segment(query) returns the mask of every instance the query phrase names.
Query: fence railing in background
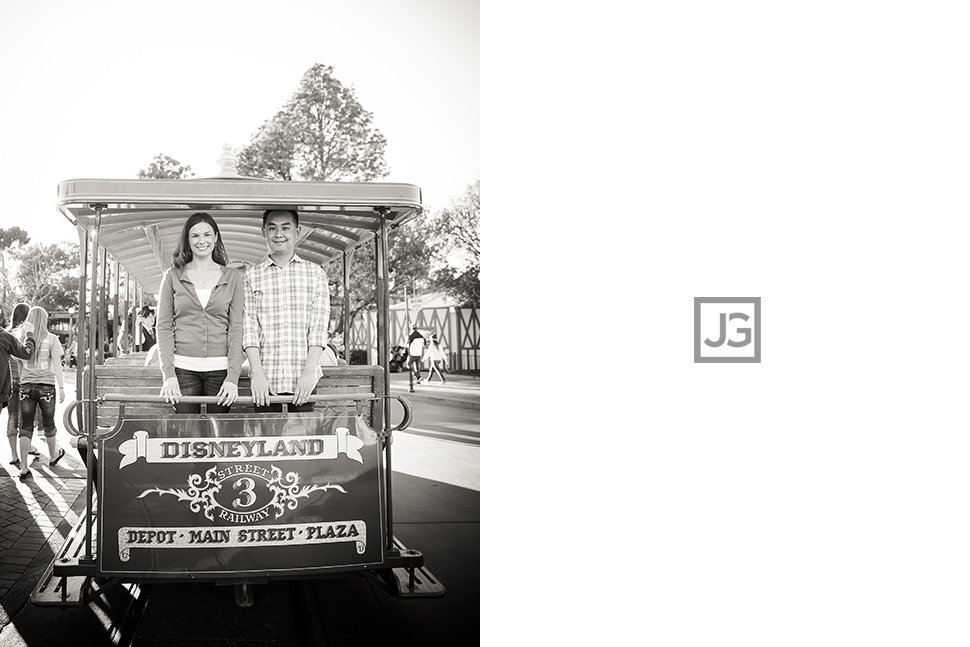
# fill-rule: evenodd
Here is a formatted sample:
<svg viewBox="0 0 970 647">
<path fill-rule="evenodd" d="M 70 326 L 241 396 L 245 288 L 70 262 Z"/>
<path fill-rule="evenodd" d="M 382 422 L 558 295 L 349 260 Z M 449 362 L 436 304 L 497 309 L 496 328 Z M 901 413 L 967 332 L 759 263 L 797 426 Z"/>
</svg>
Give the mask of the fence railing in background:
<svg viewBox="0 0 970 647">
<path fill-rule="evenodd" d="M 416 324 L 421 331 L 429 331 L 437 334 L 441 348 L 449 359 L 448 369 L 452 371 L 480 371 L 480 308 L 467 308 L 441 307 L 410 311 L 411 324 Z M 346 346 L 348 358 L 352 350 L 363 350 L 368 358 L 368 364 L 378 364 L 376 312 L 366 312 L 358 315 L 352 323 Z M 410 330 L 407 311 L 393 309 L 390 313 L 389 330 L 391 348 L 398 345 L 406 346 Z"/>
</svg>

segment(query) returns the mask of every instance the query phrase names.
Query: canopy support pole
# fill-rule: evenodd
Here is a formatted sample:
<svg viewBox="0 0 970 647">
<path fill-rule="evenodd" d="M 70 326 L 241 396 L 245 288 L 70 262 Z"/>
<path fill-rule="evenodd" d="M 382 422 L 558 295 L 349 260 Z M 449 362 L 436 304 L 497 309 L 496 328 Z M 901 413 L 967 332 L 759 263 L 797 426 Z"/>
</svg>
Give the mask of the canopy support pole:
<svg viewBox="0 0 970 647">
<path fill-rule="evenodd" d="M 377 328 L 377 341 L 378 363 L 383 369 L 385 395 L 389 395 L 390 387 L 389 354 L 389 329 L 388 325 L 389 309 L 389 298 L 388 275 L 386 266 L 387 258 L 387 216 L 389 209 L 385 207 L 376 207 L 375 210 L 380 216 L 380 228 L 375 238 L 376 286 L 376 297 L 378 313 Z M 385 475 L 387 501 L 386 510 L 387 528 L 386 549 L 390 550 L 394 549 L 392 499 L 392 463 L 390 435 L 392 431 L 390 413 L 391 405 L 390 398 L 385 397 L 382 402 L 382 416 L 383 438 L 386 468 Z"/>
<path fill-rule="evenodd" d="M 99 322 L 97 336 L 93 338 L 97 351 L 96 355 L 99 364 L 103 364 L 105 360 L 105 345 L 108 340 L 108 333 L 107 324 L 108 320 L 107 305 L 108 290 L 107 286 L 108 270 L 108 257 L 107 250 L 100 248 L 96 242 L 94 246 L 99 258 L 100 274 L 93 274 L 97 280 L 96 287 L 98 293 L 97 300 L 92 297 L 92 317 Z M 96 232 L 100 227 L 100 219 L 96 225 Z"/>
<path fill-rule="evenodd" d="M 113 310 L 111 319 L 112 323 L 112 327 L 110 346 L 114 357 L 120 357 L 119 332 L 119 322 L 123 320 L 119 317 L 120 309 L 119 295 L 120 279 L 120 265 L 116 259 L 111 264 L 112 272 L 112 281 L 111 279 L 113 293 L 112 298 Z"/>
<path fill-rule="evenodd" d="M 86 231 L 78 226 L 79 243 L 80 268 L 81 274 L 78 280 L 78 317 L 76 326 L 75 367 L 75 399 L 82 400 L 83 375 L 82 371 L 84 364 L 82 356 L 85 350 L 86 337 L 84 324 L 87 320 L 88 253 L 90 249 L 89 244 L 89 238 Z M 82 434 L 85 427 L 81 426 Z M 79 423 L 83 425 L 83 420 Z"/>
<path fill-rule="evenodd" d="M 94 378 L 97 347 L 100 341 L 97 332 L 98 323 L 105 313 L 98 308 L 101 301 L 99 294 L 101 283 L 98 279 L 99 260 L 99 236 L 103 210 L 108 206 L 103 203 L 90 205 L 96 210 L 95 223 L 91 237 L 91 315 L 88 319 L 89 333 L 88 360 L 87 364 L 88 376 L 84 405 L 85 415 L 85 430 L 87 434 L 87 458 L 86 462 L 87 472 L 86 508 L 85 515 L 85 554 L 79 558 L 79 563 L 95 563 L 92 548 L 92 513 L 96 455 L 95 448 L 97 411 L 96 398 L 96 386 Z"/>
<path fill-rule="evenodd" d="M 143 224 L 142 227 L 151 248 L 154 257 L 159 268 L 163 273 L 169 266 L 169 265 L 161 238 L 161 234 L 157 225 L 147 226 Z"/>
<path fill-rule="evenodd" d="M 349 363 L 350 355 L 350 332 L 351 328 L 350 311 L 350 295 L 351 267 L 353 259 L 353 250 L 350 251 L 344 250 L 342 254 L 343 260 L 343 332 L 344 359 Z"/>
</svg>

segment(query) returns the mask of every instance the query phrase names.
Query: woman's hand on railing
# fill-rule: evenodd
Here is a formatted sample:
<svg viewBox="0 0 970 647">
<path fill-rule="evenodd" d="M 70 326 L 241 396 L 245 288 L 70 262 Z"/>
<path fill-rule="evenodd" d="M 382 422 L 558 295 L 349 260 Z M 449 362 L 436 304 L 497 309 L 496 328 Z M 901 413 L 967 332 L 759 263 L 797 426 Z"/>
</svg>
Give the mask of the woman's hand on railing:
<svg viewBox="0 0 970 647">
<path fill-rule="evenodd" d="M 228 406 L 235 402 L 238 396 L 238 386 L 235 384 L 227 381 L 223 383 L 217 396 L 219 398 L 218 403 L 219 405 Z"/>
<path fill-rule="evenodd" d="M 159 395 L 165 398 L 165 401 L 170 404 L 177 404 L 182 394 L 179 387 L 177 377 L 172 377 L 164 380 L 161 390 Z"/>
</svg>

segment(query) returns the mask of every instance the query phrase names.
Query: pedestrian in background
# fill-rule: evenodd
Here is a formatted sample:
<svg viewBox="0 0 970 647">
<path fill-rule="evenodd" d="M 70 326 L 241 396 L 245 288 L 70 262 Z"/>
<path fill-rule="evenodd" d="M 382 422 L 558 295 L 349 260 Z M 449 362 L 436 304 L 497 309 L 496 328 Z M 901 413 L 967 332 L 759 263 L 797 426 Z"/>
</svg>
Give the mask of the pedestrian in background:
<svg viewBox="0 0 970 647">
<path fill-rule="evenodd" d="M 320 366 L 323 367 L 348 365 L 345 359 L 340 358 L 336 348 L 331 343 L 327 343 L 323 348 L 320 357 Z"/>
<path fill-rule="evenodd" d="M 143 338 L 141 350 L 146 351 L 150 350 L 156 341 L 156 325 L 155 314 L 150 306 L 145 305 L 141 309 L 138 316 L 137 321 L 141 327 Z"/>
<path fill-rule="evenodd" d="M 9 396 L 12 401 L 7 408 L 8 416 L 7 435 L 11 451 L 11 457 L 10 464 L 17 465 L 21 463 L 19 456 L 18 443 L 18 438 L 20 426 L 20 415 L 19 396 L 20 376 L 22 360 L 12 353 L 9 358 L 9 367 L 10 377 Z M 16 304 L 11 315 L 10 327 L 6 330 L 22 344 L 25 340 L 25 332 L 23 328 L 30 306 L 24 302 Z M 38 455 L 41 453 L 31 445 L 29 455 Z"/>
<path fill-rule="evenodd" d="M 441 362 L 443 367 L 446 358 L 445 354 L 440 347 L 439 341 L 436 333 L 433 333 L 428 348 L 423 357 L 423 361 L 429 362 L 429 366 L 427 380 L 430 385 L 432 373 L 436 371 L 442 384 L 446 383 L 437 362 Z"/>
<path fill-rule="evenodd" d="M 10 464 L 19 465 L 21 461 L 18 455 L 18 439 L 20 417 L 19 412 L 19 370 L 17 357 L 28 358 L 33 348 L 34 340 L 32 334 L 25 344 L 19 336 L 25 334 L 21 328 L 30 306 L 21 303 L 16 305 L 11 318 L 12 326 L 6 330 L 0 329 L 0 410 L 6 407 L 8 412 L 8 420 L 7 435 L 11 452 Z M 31 448 L 30 454 L 38 454 L 37 450 Z"/>
<path fill-rule="evenodd" d="M 418 330 L 416 323 L 412 327 L 412 331 L 408 339 L 409 369 L 412 384 L 416 383 L 420 385 L 421 381 L 420 365 L 424 350 L 425 338 Z"/>
<path fill-rule="evenodd" d="M 117 355 L 120 357 L 130 353 L 130 345 L 128 342 L 130 335 L 128 326 L 126 324 L 125 318 L 121 318 L 119 328 L 119 332 L 116 343 L 117 345 Z"/>
<path fill-rule="evenodd" d="M 41 415 L 43 430 L 48 446 L 51 466 L 57 465 L 66 452 L 58 445 L 56 436 L 57 430 L 55 423 L 55 385 L 58 402 L 63 402 L 65 397 L 63 374 L 61 361 L 63 350 L 58 337 L 48 332 L 48 313 L 41 306 L 30 307 L 24 327 L 25 334 L 34 334 L 35 346 L 21 367 L 20 399 L 21 425 L 19 436 L 21 465 L 20 477 L 22 481 L 31 476 L 28 464 L 28 455 L 33 434 L 35 417 L 39 407 Z"/>
</svg>

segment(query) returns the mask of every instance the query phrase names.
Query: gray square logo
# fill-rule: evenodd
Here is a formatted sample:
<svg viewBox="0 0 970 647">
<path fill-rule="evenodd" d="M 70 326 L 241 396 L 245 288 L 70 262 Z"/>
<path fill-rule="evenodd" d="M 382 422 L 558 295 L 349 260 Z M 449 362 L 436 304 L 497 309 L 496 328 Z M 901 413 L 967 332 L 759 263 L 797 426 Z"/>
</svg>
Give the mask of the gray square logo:
<svg viewBox="0 0 970 647">
<path fill-rule="evenodd" d="M 694 363 L 761 363 L 761 297 L 694 297 Z"/>
</svg>

